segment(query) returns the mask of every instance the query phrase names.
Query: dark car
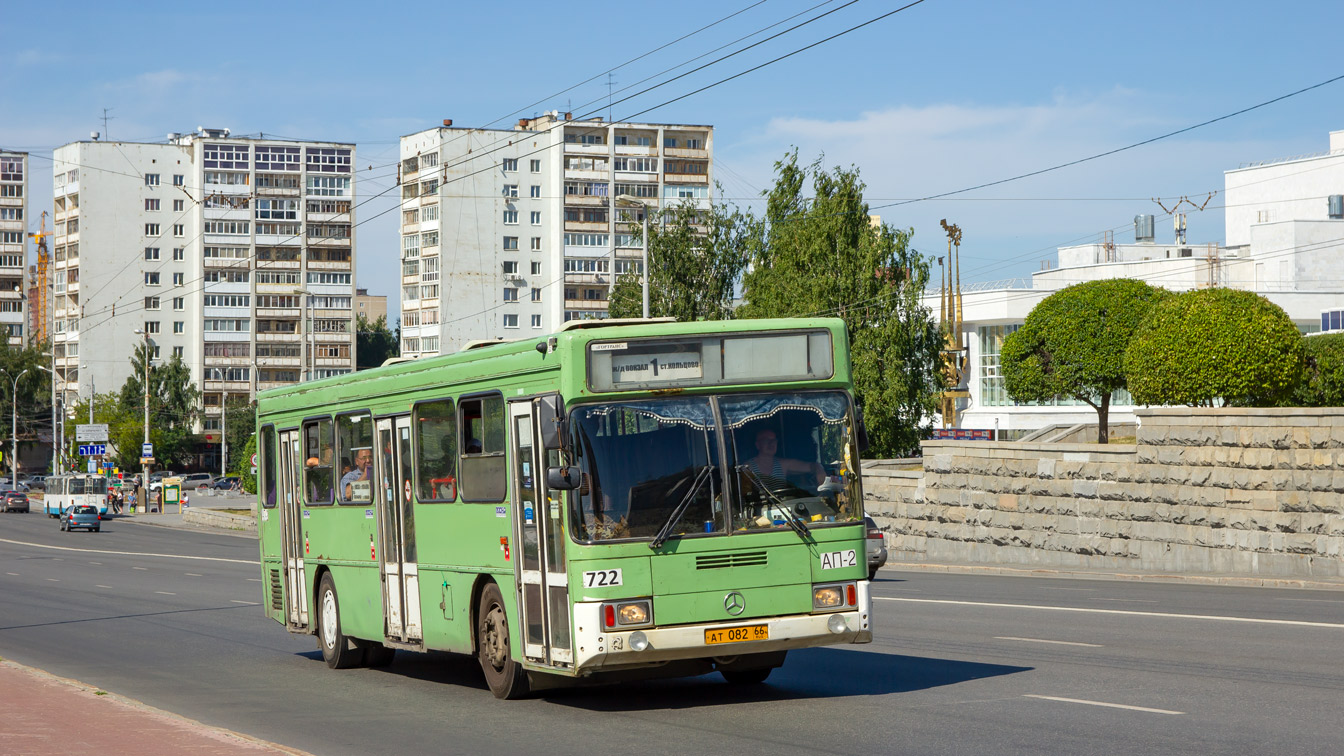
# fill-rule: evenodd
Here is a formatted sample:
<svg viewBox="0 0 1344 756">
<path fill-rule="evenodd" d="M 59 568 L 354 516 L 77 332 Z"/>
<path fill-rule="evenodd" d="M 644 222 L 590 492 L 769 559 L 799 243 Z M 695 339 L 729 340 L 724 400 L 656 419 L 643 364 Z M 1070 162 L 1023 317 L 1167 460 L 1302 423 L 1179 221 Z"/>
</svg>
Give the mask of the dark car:
<svg viewBox="0 0 1344 756">
<path fill-rule="evenodd" d="M 209 488 L 220 490 L 233 490 L 237 485 L 239 480 L 238 476 L 225 476 L 217 479 L 209 485 Z"/>
<path fill-rule="evenodd" d="M 16 491 L 8 491 L 3 494 L 3 499 L 0 499 L 0 507 L 5 512 L 20 511 L 26 513 L 30 511 L 30 502 L 27 495 Z"/>
<path fill-rule="evenodd" d="M 84 528 L 95 532 L 100 531 L 101 519 L 97 507 L 90 505 L 74 505 L 64 509 L 61 514 L 61 531 L 71 531 L 77 528 Z"/>
</svg>

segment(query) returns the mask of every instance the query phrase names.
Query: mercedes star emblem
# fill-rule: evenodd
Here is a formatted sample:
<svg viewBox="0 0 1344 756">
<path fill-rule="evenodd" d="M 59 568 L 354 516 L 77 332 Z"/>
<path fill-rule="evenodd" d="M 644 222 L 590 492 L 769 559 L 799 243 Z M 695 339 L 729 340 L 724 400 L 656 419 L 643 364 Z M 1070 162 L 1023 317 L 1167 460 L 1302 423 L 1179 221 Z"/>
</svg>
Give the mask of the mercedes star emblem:
<svg viewBox="0 0 1344 756">
<path fill-rule="evenodd" d="M 738 616 L 744 612 L 746 604 L 745 598 L 740 592 L 734 591 L 726 595 L 724 601 L 724 607 L 728 614 L 732 616 Z"/>
</svg>

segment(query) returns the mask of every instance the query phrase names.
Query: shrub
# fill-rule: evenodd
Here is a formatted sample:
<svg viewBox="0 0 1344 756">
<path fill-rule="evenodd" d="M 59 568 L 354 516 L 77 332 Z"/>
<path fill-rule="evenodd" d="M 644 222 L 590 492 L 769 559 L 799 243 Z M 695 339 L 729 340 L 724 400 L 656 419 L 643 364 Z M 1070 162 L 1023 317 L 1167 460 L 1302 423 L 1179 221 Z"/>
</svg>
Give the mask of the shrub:
<svg viewBox="0 0 1344 756">
<path fill-rule="evenodd" d="M 1303 374 L 1289 402 L 1293 406 L 1324 407 L 1344 407 L 1344 334 L 1327 334 L 1303 338 L 1304 353 Z"/>
</svg>

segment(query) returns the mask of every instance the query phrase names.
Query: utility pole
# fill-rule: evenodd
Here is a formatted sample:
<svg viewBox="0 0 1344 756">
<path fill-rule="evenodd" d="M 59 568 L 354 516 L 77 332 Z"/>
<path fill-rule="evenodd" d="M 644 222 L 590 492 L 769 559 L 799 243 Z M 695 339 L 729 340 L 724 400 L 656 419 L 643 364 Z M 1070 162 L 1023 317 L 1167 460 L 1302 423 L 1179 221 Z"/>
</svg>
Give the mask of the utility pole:
<svg viewBox="0 0 1344 756">
<path fill-rule="evenodd" d="M 228 393 L 226 389 L 222 395 L 221 428 L 221 455 L 220 470 L 221 477 L 227 475 L 227 405 Z"/>
</svg>

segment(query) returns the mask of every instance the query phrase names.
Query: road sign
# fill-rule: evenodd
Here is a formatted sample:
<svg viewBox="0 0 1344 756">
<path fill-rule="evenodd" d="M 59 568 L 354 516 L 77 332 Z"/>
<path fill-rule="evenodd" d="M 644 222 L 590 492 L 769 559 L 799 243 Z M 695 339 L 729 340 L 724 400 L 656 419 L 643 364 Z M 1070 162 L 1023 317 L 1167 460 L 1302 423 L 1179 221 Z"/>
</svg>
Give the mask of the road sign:
<svg viewBox="0 0 1344 756">
<path fill-rule="evenodd" d="M 90 475 L 96 473 L 97 469 L 97 465 L 96 461 L 91 458 L 87 462 L 87 471 Z"/>
<path fill-rule="evenodd" d="M 142 446 L 142 457 L 153 457 L 154 453 L 153 444 L 151 443 L 143 443 Z"/>
<path fill-rule="evenodd" d="M 106 444 L 99 443 L 95 444 L 79 445 L 79 454 L 82 456 L 102 456 L 106 454 Z"/>
<path fill-rule="evenodd" d="M 254 468 L 258 466 L 258 454 L 254 452 L 250 459 L 250 465 Z"/>
<path fill-rule="evenodd" d="M 108 440 L 108 424 L 80 424 L 76 426 L 76 442 L 81 443 L 106 443 Z"/>
<path fill-rule="evenodd" d="M 154 457 L 150 456 L 148 457 L 142 456 L 140 459 L 140 465 L 154 464 Z"/>
</svg>

